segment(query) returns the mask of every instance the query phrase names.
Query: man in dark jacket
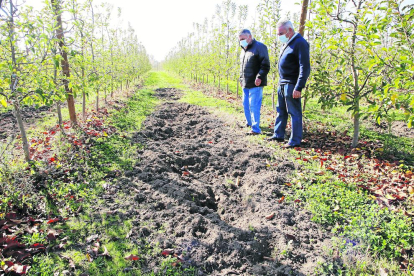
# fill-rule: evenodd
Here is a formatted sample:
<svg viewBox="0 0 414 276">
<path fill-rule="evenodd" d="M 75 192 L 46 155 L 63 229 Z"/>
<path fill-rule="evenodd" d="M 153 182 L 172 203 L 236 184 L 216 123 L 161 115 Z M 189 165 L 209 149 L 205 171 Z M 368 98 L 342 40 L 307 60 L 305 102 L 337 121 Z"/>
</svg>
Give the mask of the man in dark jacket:
<svg viewBox="0 0 414 276">
<path fill-rule="evenodd" d="M 270 69 L 270 64 L 267 47 L 253 38 L 250 31 L 245 29 L 239 33 L 240 44 L 242 48 L 240 59 L 241 64 L 240 81 L 243 91 L 243 103 L 247 126 L 251 126 L 251 131 L 246 134 L 255 135 L 261 134 L 260 123 L 260 113 L 263 95 L 263 87 L 267 85 L 267 75 Z"/>
<path fill-rule="evenodd" d="M 287 148 L 296 147 L 300 146 L 302 138 L 302 117 L 301 92 L 305 85 L 310 73 L 309 46 L 307 42 L 299 33 L 295 33 L 292 23 L 288 20 L 282 20 L 277 23 L 279 39 L 283 44 L 279 59 L 279 77 L 277 113 L 278 113 L 275 124 L 274 133 L 272 137 L 267 140 L 275 140 L 283 143 L 289 113 L 291 120 L 292 130 L 290 138 L 287 144 L 282 147 Z"/>
</svg>

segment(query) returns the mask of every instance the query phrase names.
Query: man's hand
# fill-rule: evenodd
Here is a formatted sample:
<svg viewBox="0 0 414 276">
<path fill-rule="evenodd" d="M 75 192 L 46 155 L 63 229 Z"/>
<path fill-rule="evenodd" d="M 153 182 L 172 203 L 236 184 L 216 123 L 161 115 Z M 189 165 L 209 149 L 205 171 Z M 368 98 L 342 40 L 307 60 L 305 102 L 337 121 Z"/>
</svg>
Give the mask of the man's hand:
<svg viewBox="0 0 414 276">
<path fill-rule="evenodd" d="M 262 81 L 261 79 L 257 78 L 256 77 L 255 84 L 256 86 L 260 86 L 260 85 Z"/>
<path fill-rule="evenodd" d="M 293 90 L 293 96 L 292 94 L 293 98 L 301 98 L 301 91 L 299 91 L 295 90 L 294 92 Z"/>
</svg>

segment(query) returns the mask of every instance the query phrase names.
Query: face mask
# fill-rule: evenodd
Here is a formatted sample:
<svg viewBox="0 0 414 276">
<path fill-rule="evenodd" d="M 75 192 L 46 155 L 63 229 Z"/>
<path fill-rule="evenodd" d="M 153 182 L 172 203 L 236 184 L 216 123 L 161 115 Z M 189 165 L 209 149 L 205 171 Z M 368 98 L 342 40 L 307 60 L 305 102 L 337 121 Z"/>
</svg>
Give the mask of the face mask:
<svg viewBox="0 0 414 276">
<path fill-rule="evenodd" d="M 279 40 L 284 44 L 286 44 L 289 40 L 288 36 L 287 38 L 286 35 L 287 34 L 279 36 Z"/>
<path fill-rule="evenodd" d="M 243 48 L 247 48 L 248 44 L 247 40 L 245 39 L 246 40 L 242 40 L 241 39 L 240 44 Z"/>
</svg>

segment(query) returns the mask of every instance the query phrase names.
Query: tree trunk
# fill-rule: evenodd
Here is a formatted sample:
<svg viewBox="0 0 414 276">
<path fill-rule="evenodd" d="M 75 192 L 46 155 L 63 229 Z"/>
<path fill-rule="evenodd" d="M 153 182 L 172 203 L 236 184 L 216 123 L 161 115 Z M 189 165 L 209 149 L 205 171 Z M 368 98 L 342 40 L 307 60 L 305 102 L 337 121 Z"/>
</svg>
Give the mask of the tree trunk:
<svg viewBox="0 0 414 276">
<path fill-rule="evenodd" d="M 359 105 L 359 101 L 355 110 L 354 117 L 354 123 L 353 125 L 354 129 L 354 133 L 353 137 L 352 146 L 353 148 L 357 147 L 359 141 L 360 123 L 360 116 Z"/>
<path fill-rule="evenodd" d="M 99 89 L 97 89 L 96 92 L 96 111 L 99 111 Z"/>
<path fill-rule="evenodd" d="M 304 36 L 305 26 L 306 21 L 307 13 L 308 8 L 309 0 L 303 0 L 302 4 L 302 8 L 301 12 L 300 21 L 299 33 L 303 36 Z"/>
<path fill-rule="evenodd" d="M 64 37 L 62 20 L 61 15 L 61 10 L 59 5 L 56 0 L 51 0 L 52 7 L 55 13 L 56 17 L 56 35 L 59 41 L 59 45 L 60 53 L 62 57 L 61 63 L 62 69 L 62 73 L 64 77 L 64 84 L 70 117 L 70 121 L 75 125 L 77 124 L 76 111 L 75 107 L 75 103 L 73 95 L 72 90 L 69 86 L 70 73 L 70 69 L 69 65 L 68 58 L 64 43 Z"/>
<path fill-rule="evenodd" d="M 10 46 L 13 69 L 13 72 L 11 78 L 10 89 L 12 93 L 15 93 L 16 88 L 17 84 L 17 76 L 13 74 L 17 71 L 17 64 L 15 52 L 14 29 L 14 13 L 13 9 L 14 7 L 12 1 L 10 1 L 10 19 L 9 26 Z M 19 129 L 21 134 L 23 150 L 24 150 L 25 159 L 28 163 L 30 160 L 30 154 L 26 131 L 22 120 L 18 101 L 16 102 L 14 104 L 14 114 L 16 118 Z"/>
<path fill-rule="evenodd" d="M 83 32 L 81 32 L 82 48 L 82 67 L 81 71 L 82 79 L 82 116 L 85 120 L 86 116 L 86 95 L 84 83 L 85 81 L 85 76 L 84 59 L 84 43 Z"/>
<path fill-rule="evenodd" d="M 83 88 L 82 97 L 82 111 L 83 117 L 85 120 L 86 116 L 86 93 L 84 89 Z"/>
<path fill-rule="evenodd" d="M 61 102 L 59 99 L 56 104 L 58 119 L 58 124 L 62 132 L 63 133 L 64 133 L 63 124 L 61 109 Z M 57 85 L 57 68 L 55 64 L 54 69 L 54 83 L 56 87 Z"/>
<path fill-rule="evenodd" d="M 22 140 L 23 147 L 25 158 L 25 159 L 28 163 L 30 160 L 30 153 L 29 148 L 26 131 L 24 127 L 23 121 L 21 116 L 20 109 L 18 105 L 19 104 L 14 104 L 14 111 L 17 122 L 20 132 Z"/>
<path fill-rule="evenodd" d="M 228 96 L 229 92 L 229 83 L 228 85 L 229 80 L 229 76 L 227 73 L 227 78 L 226 89 L 226 93 Z"/>
<path fill-rule="evenodd" d="M 352 146 L 354 148 L 357 146 L 359 137 L 359 131 L 360 123 L 359 125 L 360 115 L 360 104 L 359 77 L 356 66 L 355 62 L 356 48 L 356 37 L 358 26 L 359 25 L 355 24 L 353 30 L 352 42 L 351 57 L 351 67 L 352 73 L 354 80 L 354 102 L 355 100 L 354 107 L 354 133 L 353 137 Z M 361 4 L 363 2 L 360 2 L 360 6 Z"/>
<path fill-rule="evenodd" d="M 61 105 L 60 107 L 61 102 L 59 100 L 56 104 L 58 119 L 58 123 L 60 128 L 63 134 L 64 129 L 63 131 L 63 122 L 61 110 Z"/>
<path fill-rule="evenodd" d="M 302 112 L 304 113 L 306 110 L 307 103 L 309 98 L 310 97 L 306 96 L 303 98 L 303 107 Z"/>
<path fill-rule="evenodd" d="M 239 88 L 240 84 L 238 80 L 237 83 L 237 87 L 236 98 L 239 98 Z"/>
</svg>

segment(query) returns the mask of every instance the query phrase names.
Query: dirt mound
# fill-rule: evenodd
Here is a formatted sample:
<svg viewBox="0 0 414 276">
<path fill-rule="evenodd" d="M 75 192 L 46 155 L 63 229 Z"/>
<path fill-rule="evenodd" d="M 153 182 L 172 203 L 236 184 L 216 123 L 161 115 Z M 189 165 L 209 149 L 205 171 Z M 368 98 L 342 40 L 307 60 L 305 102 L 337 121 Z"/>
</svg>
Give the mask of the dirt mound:
<svg viewBox="0 0 414 276">
<path fill-rule="evenodd" d="M 161 99 L 168 100 L 178 100 L 182 95 L 181 91 L 174 88 L 160 88 L 155 90 L 156 92 L 156 96 Z"/>
<path fill-rule="evenodd" d="M 132 141 L 145 145 L 139 165 L 125 176 L 124 184 L 132 186 L 135 194 L 133 206 L 135 216 L 133 229 L 128 237 L 137 243 L 164 250 L 170 255 L 172 251 L 180 257 L 182 267 L 196 266 L 199 270 L 199 275 L 228 275 L 232 274 L 245 275 L 299 275 L 310 274 L 323 254 L 322 246 L 329 246 L 329 236 L 310 220 L 310 215 L 293 204 L 288 204 L 282 199 L 290 193 L 284 184 L 289 173 L 297 166 L 285 160 L 274 160 L 269 150 L 255 145 L 251 145 L 216 118 L 202 108 L 183 103 L 167 102 L 146 119 L 143 130 L 135 135 Z M 162 257 L 144 261 L 144 271 L 154 271 L 162 261 Z M 176 97 L 170 90 L 157 90 L 164 97 L 166 91 Z M 272 220 L 265 218 L 274 213 Z"/>
</svg>

